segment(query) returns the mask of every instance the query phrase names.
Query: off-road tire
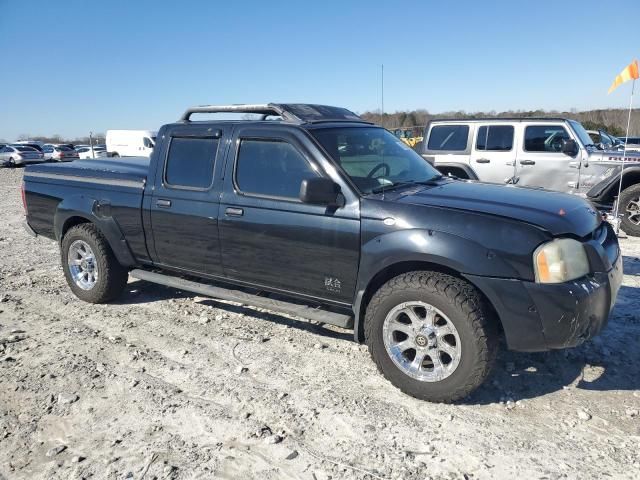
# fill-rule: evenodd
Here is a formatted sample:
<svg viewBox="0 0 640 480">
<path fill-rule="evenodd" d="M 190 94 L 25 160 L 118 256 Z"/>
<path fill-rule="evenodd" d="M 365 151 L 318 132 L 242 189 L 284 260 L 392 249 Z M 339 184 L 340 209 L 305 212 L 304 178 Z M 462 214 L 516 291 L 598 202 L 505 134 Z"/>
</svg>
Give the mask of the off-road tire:
<svg viewBox="0 0 640 480">
<path fill-rule="evenodd" d="M 91 303 L 105 303 L 117 298 L 123 291 L 128 281 L 128 271 L 118 261 L 104 236 L 100 232 L 94 224 L 84 223 L 69 229 L 64 236 L 61 245 L 61 261 L 67 283 L 73 292 L 79 299 Z M 95 285 L 89 290 L 82 289 L 74 282 L 67 261 L 70 247 L 75 240 L 82 240 L 89 245 L 94 254 L 96 264 L 99 274 Z"/>
<path fill-rule="evenodd" d="M 393 278 L 386 283 L 373 295 L 366 309 L 364 324 L 365 341 L 372 357 L 382 375 L 401 391 L 416 398 L 433 402 L 449 403 L 466 397 L 485 381 L 489 374 L 497 353 L 498 345 L 497 319 L 492 317 L 492 311 L 477 290 L 467 282 L 454 276 L 432 271 L 416 271 L 403 274 Z M 420 381 L 409 376 L 395 365 L 386 350 L 383 338 L 383 326 L 387 313 L 402 302 L 422 301 L 432 305 L 446 314 L 457 329 L 461 342 L 461 361 L 451 375 L 439 381 L 431 382 Z"/>
<path fill-rule="evenodd" d="M 628 219 L 626 208 L 629 202 L 640 197 L 640 184 L 636 184 L 627 188 L 621 192 L 619 204 L 619 209 L 623 215 L 621 221 L 621 227 L 624 232 L 631 236 L 640 236 L 640 225 L 636 225 Z"/>
</svg>

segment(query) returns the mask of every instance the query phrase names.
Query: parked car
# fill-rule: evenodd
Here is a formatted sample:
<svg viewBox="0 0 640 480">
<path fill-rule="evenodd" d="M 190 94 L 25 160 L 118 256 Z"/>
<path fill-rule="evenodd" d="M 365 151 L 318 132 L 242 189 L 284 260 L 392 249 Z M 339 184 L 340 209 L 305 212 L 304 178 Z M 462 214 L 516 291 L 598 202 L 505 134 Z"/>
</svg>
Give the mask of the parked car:
<svg viewBox="0 0 640 480">
<path fill-rule="evenodd" d="M 465 397 L 487 378 L 502 334 L 509 349 L 531 351 L 573 347 L 596 335 L 605 326 L 622 280 L 622 258 L 615 233 L 587 201 L 577 196 L 539 190 L 463 181 L 443 176 L 392 133 L 364 121 L 346 109 L 319 105 L 271 104 L 197 107 L 187 110 L 179 122 L 162 126 L 151 158 L 80 160 L 70 166 L 55 164 L 28 167 L 23 180 L 27 231 L 56 240 L 60 244 L 63 272 L 72 292 L 83 301 L 103 304 L 120 296 L 129 276 L 176 288 L 353 329 L 355 340 L 366 343 L 379 371 L 405 393 L 431 401 L 451 401 Z M 190 122 L 192 113 L 228 112 L 279 116 L 282 121 L 255 120 Z"/>
<path fill-rule="evenodd" d="M 113 157 L 132 156 L 144 156 L 149 157 L 151 154 L 155 145 L 157 132 L 146 130 L 108 130 L 106 134 L 106 146 L 109 156 Z"/>
<path fill-rule="evenodd" d="M 46 144 L 43 148 L 44 158 L 48 161 L 71 161 L 75 160 L 79 158 L 79 154 L 73 149 L 66 145 L 59 144 L 55 145 L 51 144 Z"/>
<path fill-rule="evenodd" d="M 0 162 L 7 166 L 12 166 L 23 165 L 31 163 L 39 163 L 44 161 L 43 154 L 32 147 L 20 145 L 5 145 L 0 151 Z"/>
<path fill-rule="evenodd" d="M 623 145 L 626 144 L 626 148 L 628 152 L 640 152 L 640 137 L 619 137 L 619 139 L 622 143 Z"/>
<path fill-rule="evenodd" d="M 40 153 L 44 153 L 43 152 L 42 146 L 38 143 L 31 143 L 17 142 L 12 144 L 14 146 L 23 146 L 30 147 L 40 152 Z"/>
<path fill-rule="evenodd" d="M 601 130 L 587 130 L 587 134 L 588 133 L 593 143 L 598 149 L 603 150 L 619 150 L 624 147 L 624 143 L 618 138 L 614 136 L 610 135 L 605 132 Z"/>
<path fill-rule="evenodd" d="M 92 148 L 88 146 L 76 149 L 80 159 L 86 159 L 103 157 L 107 157 L 106 149 L 97 147 Z"/>
<path fill-rule="evenodd" d="M 623 151 L 599 150 L 587 132 L 578 121 L 560 118 L 488 118 L 468 120 L 433 120 L 426 128 L 422 155 L 444 174 L 462 178 L 504 184 L 537 187 L 586 196 L 601 210 L 610 210 L 617 198 L 620 178 L 623 174 L 620 200 L 621 226 L 628 235 L 640 236 L 640 153 L 628 152 L 623 166 L 622 161 Z"/>
</svg>

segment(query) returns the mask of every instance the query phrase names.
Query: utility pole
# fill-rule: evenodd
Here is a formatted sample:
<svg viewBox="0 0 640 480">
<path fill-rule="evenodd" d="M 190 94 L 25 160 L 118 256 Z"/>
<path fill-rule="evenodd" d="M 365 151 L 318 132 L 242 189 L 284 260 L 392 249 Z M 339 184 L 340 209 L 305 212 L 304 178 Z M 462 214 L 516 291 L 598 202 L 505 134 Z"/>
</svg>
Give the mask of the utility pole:
<svg viewBox="0 0 640 480">
<path fill-rule="evenodd" d="M 94 153 L 92 137 L 93 132 L 91 130 L 90 133 L 89 138 L 90 142 L 91 156 L 94 160 L 95 158 L 95 153 Z"/>
</svg>

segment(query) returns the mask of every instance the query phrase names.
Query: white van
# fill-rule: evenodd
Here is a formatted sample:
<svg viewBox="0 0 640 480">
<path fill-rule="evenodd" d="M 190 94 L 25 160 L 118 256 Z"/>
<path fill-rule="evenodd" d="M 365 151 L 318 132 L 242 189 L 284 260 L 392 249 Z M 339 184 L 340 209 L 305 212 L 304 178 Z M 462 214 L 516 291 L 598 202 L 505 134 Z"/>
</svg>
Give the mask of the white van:
<svg viewBox="0 0 640 480">
<path fill-rule="evenodd" d="M 143 156 L 150 157 L 152 151 L 155 145 L 156 136 L 157 132 L 146 130 L 108 130 L 106 133 L 106 147 L 109 157 L 137 156 Z"/>
</svg>

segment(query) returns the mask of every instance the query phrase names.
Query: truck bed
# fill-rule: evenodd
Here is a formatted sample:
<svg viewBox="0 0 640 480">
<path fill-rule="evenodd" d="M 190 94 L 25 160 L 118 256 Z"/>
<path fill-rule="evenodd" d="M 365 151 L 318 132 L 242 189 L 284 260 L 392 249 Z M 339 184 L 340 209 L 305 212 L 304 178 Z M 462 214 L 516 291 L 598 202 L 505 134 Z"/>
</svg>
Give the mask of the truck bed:
<svg viewBox="0 0 640 480">
<path fill-rule="evenodd" d="M 131 182 L 139 182 L 144 183 L 147 177 L 150 159 L 146 157 L 125 157 L 121 158 L 89 159 L 77 160 L 72 162 L 48 163 L 33 165 L 25 169 L 25 177 L 55 179 L 56 175 L 62 178 L 69 177 L 81 177 L 89 179 L 95 179 L 98 184 L 100 180 L 107 181 L 112 179 L 115 183 L 119 180 Z"/>
<path fill-rule="evenodd" d="M 24 189 L 25 199 L 28 206 L 27 219 L 28 224 L 36 234 L 58 240 L 69 223 L 77 222 L 79 218 L 94 222 L 111 240 L 123 245 L 136 258 L 143 261 L 149 258 L 145 242 L 142 215 L 142 202 L 144 189 L 149 169 L 149 158 L 143 157 L 118 158 L 77 160 L 69 163 L 56 163 L 32 165 L 26 167 L 24 173 Z"/>
</svg>

